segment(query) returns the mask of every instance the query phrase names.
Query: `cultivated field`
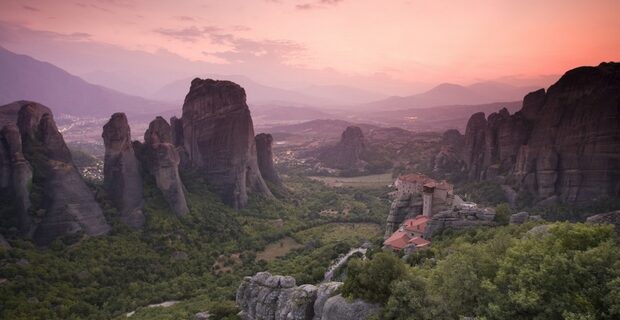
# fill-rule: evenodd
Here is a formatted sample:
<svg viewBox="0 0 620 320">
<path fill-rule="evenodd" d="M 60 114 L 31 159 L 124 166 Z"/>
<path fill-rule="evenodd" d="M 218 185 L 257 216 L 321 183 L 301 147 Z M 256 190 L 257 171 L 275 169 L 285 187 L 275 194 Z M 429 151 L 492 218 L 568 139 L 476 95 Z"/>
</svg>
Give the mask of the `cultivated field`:
<svg viewBox="0 0 620 320">
<path fill-rule="evenodd" d="M 391 173 L 386 173 L 384 174 L 380 174 L 363 176 L 353 177 L 328 177 L 316 176 L 308 177 L 316 181 L 320 181 L 332 187 L 345 187 L 368 188 L 372 188 L 383 187 L 389 185 L 394 182 Z"/>
</svg>

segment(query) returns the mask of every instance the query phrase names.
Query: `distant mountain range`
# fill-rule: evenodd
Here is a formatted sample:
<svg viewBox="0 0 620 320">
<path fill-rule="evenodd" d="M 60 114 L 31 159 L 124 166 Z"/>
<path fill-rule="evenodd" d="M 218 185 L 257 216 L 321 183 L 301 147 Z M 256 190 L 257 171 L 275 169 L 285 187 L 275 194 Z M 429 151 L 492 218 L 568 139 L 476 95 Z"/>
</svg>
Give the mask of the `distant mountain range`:
<svg viewBox="0 0 620 320">
<path fill-rule="evenodd" d="M 514 101 L 521 100 L 526 94 L 540 88 L 527 86 L 520 87 L 498 82 L 481 82 L 466 86 L 447 83 L 441 84 L 425 92 L 414 95 L 402 97 L 397 96 L 369 103 L 363 104 L 358 106 L 358 110 L 393 110 L 455 105 L 470 105 L 485 104 L 503 101 Z"/>
<path fill-rule="evenodd" d="M 241 75 L 222 75 L 212 74 L 205 77 L 234 81 L 245 88 L 248 100 L 258 124 L 280 124 L 319 119 L 338 119 L 357 120 L 394 125 L 402 123 L 405 116 L 416 116 L 420 119 L 415 126 L 405 126 L 412 130 L 431 130 L 440 119 L 430 119 L 448 117 L 450 124 L 444 123 L 441 127 L 452 126 L 455 120 L 461 121 L 465 112 L 488 111 L 498 111 L 500 106 L 489 104 L 500 101 L 518 101 L 535 87 L 514 86 L 499 82 L 482 82 L 467 86 L 451 84 L 442 84 L 426 92 L 405 97 L 392 97 L 370 103 L 359 103 L 383 97 L 382 94 L 352 87 L 335 85 L 318 85 L 302 87 L 292 90 L 267 86 Z M 177 80 L 163 87 L 148 98 L 130 95 L 99 85 L 92 84 L 53 65 L 24 55 L 17 54 L 0 47 L 0 104 L 6 104 L 19 100 L 33 100 L 49 106 L 54 112 L 80 116 L 106 116 L 121 111 L 133 115 L 132 120 L 144 115 L 170 114 L 169 110 L 177 110 L 189 89 L 192 78 Z M 411 109 L 426 109 L 420 114 L 411 113 Z M 458 106 L 470 105 L 466 108 L 455 108 Z M 459 114 L 453 118 L 452 110 Z M 428 120 L 434 122 L 421 125 Z M 441 106 L 437 111 L 431 109 Z"/>
<path fill-rule="evenodd" d="M 108 116 L 114 112 L 122 111 L 135 114 L 146 113 L 153 113 L 174 108 L 171 104 L 154 101 L 140 97 L 128 95 L 105 87 L 91 84 L 51 64 L 39 61 L 25 55 L 16 54 L 0 47 L 0 106 L 19 100 L 31 100 L 49 106 L 57 116 L 62 113 L 71 115 Z"/>
<path fill-rule="evenodd" d="M 247 77 L 240 75 L 229 75 L 207 74 L 199 76 L 202 78 L 209 78 L 217 80 L 227 80 L 232 81 L 240 85 L 245 89 L 247 98 L 249 104 L 291 104 L 299 106 L 304 105 L 321 105 L 330 104 L 329 100 L 293 91 L 264 85 L 254 81 Z M 194 77 L 190 77 L 175 81 L 163 87 L 153 94 L 152 98 L 157 100 L 174 102 L 178 103 L 183 101 L 189 89 L 189 86 Z"/>
</svg>

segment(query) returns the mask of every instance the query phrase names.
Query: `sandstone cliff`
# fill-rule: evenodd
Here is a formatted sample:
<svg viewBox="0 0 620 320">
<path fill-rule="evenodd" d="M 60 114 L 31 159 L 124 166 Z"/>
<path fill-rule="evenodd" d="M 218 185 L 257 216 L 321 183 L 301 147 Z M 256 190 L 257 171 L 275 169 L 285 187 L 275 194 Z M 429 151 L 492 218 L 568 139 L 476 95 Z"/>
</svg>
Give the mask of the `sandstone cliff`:
<svg viewBox="0 0 620 320">
<path fill-rule="evenodd" d="M 222 198 L 224 202 L 235 208 L 242 208 L 246 206 L 248 199 L 248 193 L 254 192 L 272 196 L 262 177 L 258 167 L 254 131 L 252 120 L 249 109 L 246 103 L 246 95 L 244 89 L 235 83 L 227 81 L 203 80 L 197 78 L 192 81 L 190 90 L 185 99 L 183 107 L 182 117 L 179 124 L 175 123 L 175 142 L 182 143 L 188 158 L 187 165 L 200 170 L 206 175 L 208 181 Z M 178 125 L 182 125 L 182 130 L 178 130 Z"/>
<path fill-rule="evenodd" d="M 352 169 L 363 170 L 365 162 L 362 159 L 363 154 L 366 149 L 366 145 L 363 133 L 360 127 L 353 126 L 348 126 L 342 134 L 341 139 L 337 145 L 326 148 L 319 153 L 318 158 L 328 166 L 337 169 Z"/>
<path fill-rule="evenodd" d="M 170 125 L 162 117 L 158 117 L 151 122 L 144 136 L 144 144 L 141 148 L 141 157 L 143 164 L 154 177 L 157 186 L 160 190 L 172 210 L 179 216 L 187 214 L 189 211 L 186 200 L 184 187 L 180 177 L 179 170 L 180 157 L 176 148 L 172 143 L 172 130 Z"/>
<path fill-rule="evenodd" d="M 272 148 L 273 138 L 271 134 L 260 133 L 255 138 L 257 155 L 257 159 L 260 172 L 264 180 L 269 181 L 277 185 L 281 185 L 281 181 L 279 176 L 274 167 L 273 158 L 273 153 Z"/>
<path fill-rule="evenodd" d="M 603 63 L 596 67 L 580 67 L 567 72 L 546 92 L 542 89 L 527 95 L 519 112 L 511 115 L 504 109 L 485 118 L 483 113 L 474 114 L 469 121 L 466 129 L 463 156 L 470 177 L 477 179 L 500 179 L 511 182 L 519 191 L 532 193 L 538 202 L 553 203 L 560 201 L 577 203 L 589 201 L 602 197 L 620 197 L 620 124 L 620 63 Z"/>
<path fill-rule="evenodd" d="M 125 113 L 115 113 L 104 126 L 102 136 L 105 148 L 104 175 L 104 187 L 116 207 L 120 211 L 121 221 L 134 228 L 139 228 L 144 225 L 145 219 L 142 209 L 144 204 L 142 178 L 138 161 L 135 154 L 131 141 L 130 128 Z"/>
<path fill-rule="evenodd" d="M 483 226 L 493 226 L 497 225 L 494 221 L 495 217 L 495 211 L 491 208 L 454 208 L 449 210 L 443 211 L 436 214 L 429 220 L 425 229 L 424 236 L 425 239 L 432 239 L 432 236 L 440 233 L 446 230 L 463 230 Z"/>
<path fill-rule="evenodd" d="M 267 272 L 260 272 L 252 277 L 246 277 L 238 289 L 236 297 L 237 303 L 242 310 L 241 317 L 245 320 L 361 320 L 366 319 L 377 310 L 377 306 L 358 300 L 349 302 L 341 296 L 334 293 L 343 284 L 338 282 L 329 282 L 320 284 L 316 286 L 308 284 L 299 286 L 295 286 L 295 281 L 292 277 L 280 276 L 273 276 Z"/>
<path fill-rule="evenodd" d="M 2 195 L 12 197 L 17 209 L 15 213 L 18 217 L 20 230 L 27 235 L 31 235 L 37 244 L 44 245 L 59 237 L 83 232 L 88 235 L 100 235 L 108 232 L 110 228 L 104 218 L 102 211 L 73 164 L 71 155 L 53 119 L 51 111 L 46 107 L 33 102 L 21 101 L 16 103 L 20 106 L 16 121 L 17 125 L 9 124 L 2 129 L 3 154 L 8 154 L 11 164 L 11 169 L 2 171 L 3 176 L 9 171 L 11 178 L 7 180 L 4 176 L 0 181 L 10 181 L 8 188 L 12 191 Z M 36 202 L 31 202 L 31 194 L 36 193 Z M 3 162 L 7 159 L 5 155 Z"/>
</svg>

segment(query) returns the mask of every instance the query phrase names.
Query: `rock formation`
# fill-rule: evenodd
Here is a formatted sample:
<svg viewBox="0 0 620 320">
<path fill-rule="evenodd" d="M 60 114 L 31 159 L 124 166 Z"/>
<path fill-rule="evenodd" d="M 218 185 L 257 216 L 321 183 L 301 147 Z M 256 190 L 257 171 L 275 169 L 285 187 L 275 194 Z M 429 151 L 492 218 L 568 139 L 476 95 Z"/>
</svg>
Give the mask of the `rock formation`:
<svg viewBox="0 0 620 320">
<path fill-rule="evenodd" d="M 172 130 L 170 125 L 162 117 L 158 117 L 151 122 L 144 136 L 144 146 L 141 147 L 141 158 L 146 168 L 155 178 L 156 185 L 159 188 L 170 207 L 179 216 L 187 214 L 189 211 L 186 201 L 184 187 L 179 174 L 179 168 L 180 158 L 174 145 L 172 145 Z"/>
<path fill-rule="evenodd" d="M 440 151 L 431 159 L 431 167 L 433 168 L 433 172 L 438 175 L 445 174 L 446 176 L 459 175 L 465 171 L 466 167 L 464 162 L 461 156 L 463 152 L 464 144 L 465 140 L 463 135 L 456 129 L 446 130 L 442 137 L 441 146 Z"/>
<path fill-rule="evenodd" d="M 509 223 L 512 224 L 521 224 L 526 223 L 529 219 L 529 213 L 527 212 L 520 212 L 513 214 L 510 216 Z"/>
<path fill-rule="evenodd" d="M 23 233 L 28 234 L 33 225 L 29 210 L 31 206 L 29 186 L 31 185 L 33 176 L 32 169 L 29 162 L 25 159 L 22 148 L 21 134 L 16 124 L 10 123 L 3 127 L 0 133 L 0 160 L 2 163 L 2 170 L 0 173 L 1 189 L 3 194 L 12 197 L 15 207 L 16 215 L 12 221 Z"/>
<path fill-rule="evenodd" d="M 366 149 L 366 145 L 361 128 L 354 126 L 348 126 L 342 134 L 341 139 L 337 145 L 325 149 L 320 152 L 318 158 L 326 164 L 327 166 L 338 169 L 355 169 L 362 170 L 365 164 L 365 163 L 362 159 L 363 154 Z"/>
<path fill-rule="evenodd" d="M 51 111 L 46 107 L 36 103 L 25 101 L 19 101 L 20 108 L 16 120 L 17 126 L 10 124 L 4 127 L 2 134 L 4 153 L 8 153 L 11 160 L 11 195 L 16 204 L 20 230 L 27 235 L 31 235 L 37 244 L 43 245 L 48 244 L 58 237 L 82 232 L 93 236 L 107 233 L 110 228 L 106 222 L 101 209 L 95 201 L 93 195 L 80 176 L 72 161 L 71 154 L 55 124 Z M 36 197 L 30 196 L 36 192 Z M 30 202 L 36 198 L 36 202 Z"/>
<path fill-rule="evenodd" d="M 432 216 L 428 222 L 424 234 L 424 239 L 432 239 L 433 235 L 440 233 L 446 230 L 462 230 L 482 226 L 493 226 L 497 225 L 494 221 L 495 217 L 495 211 L 491 208 L 455 208 L 441 212 Z"/>
<path fill-rule="evenodd" d="M 335 292 L 343 283 L 333 282 L 323 283 L 317 286 L 308 284 L 299 286 L 295 286 L 295 281 L 292 277 L 280 276 L 273 276 L 267 272 L 259 272 L 254 276 L 245 278 L 237 291 L 236 300 L 242 311 L 240 315 L 245 320 L 359 320 L 366 319 L 377 310 L 377 306 L 369 304 L 361 300 L 349 302 L 339 295 L 335 295 Z"/>
<path fill-rule="evenodd" d="M 398 193 L 397 197 L 392 201 L 386 223 L 386 230 L 383 238 L 388 238 L 399 226 L 408 217 L 414 217 L 422 213 L 423 199 L 420 194 L 408 193 Z"/>
<path fill-rule="evenodd" d="M 588 217 L 586 221 L 587 223 L 596 224 L 609 224 L 613 225 L 617 233 L 620 234 L 620 210 L 616 211 L 598 214 Z"/>
<path fill-rule="evenodd" d="M 264 180 L 269 181 L 277 185 L 281 185 L 281 180 L 274 167 L 273 160 L 273 155 L 272 148 L 273 138 L 271 134 L 260 133 L 255 137 L 257 157 L 257 160 L 260 172 Z"/>
<path fill-rule="evenodd" d="M 229 81 L 202 80 L 197 78 L 192 81 L 190 90 L 185 99 L 180 125 L 182 126 L 182 134 L 175 122 L 175 142 L 182 143 L 187 154 L 187 166 L 197 168 L 205 174 L 208 181 L 222 198 L 224 202 L 238 209 L 246 206 L 248 199 L 248 193 L 254 192 L 272 196 L 260 173 L 257 160 L 254 130 L 252 120 L 249 109 L 246 103 L 246 95 L 244 90 L 241 86 Z"/>
<path fill-rule="evenodd" d="M 465 135 L 465 149 L 462 155 L 470 177 L 477 179 L 498 179 L 512 181 L 517 190 L 529 192 L 540 202 L 550 204 L 559 201 L 577 203 L 589 201 L 603 197 L 620 197 L 620 142 L 617 138 L 620 134 L 620 63 L 603 63 L 596 67 L 581 67 L 569 71 L 546 92 L 542 89 L 528 94 L 524 99 L 522 109 L 512 116 L 504 109 L 485 118 L 483 113 L 474 114 L 468 123 Z"/>
<path fill-rule="evenodd" d="M 144 204 L 142 179 L 139 164 L 135 154 L 131 141 L 130 128 L 125 113 L 114 113 L 108 123 L 104 124 L 102 137 L 104 141 L 105 150 L 104 173 L 104 187 L 116 207 L 120 212 L 121 221 L 130 226 L 138 229 L 144 225 L 145 219 L 142 209 Z"/>
</svg>

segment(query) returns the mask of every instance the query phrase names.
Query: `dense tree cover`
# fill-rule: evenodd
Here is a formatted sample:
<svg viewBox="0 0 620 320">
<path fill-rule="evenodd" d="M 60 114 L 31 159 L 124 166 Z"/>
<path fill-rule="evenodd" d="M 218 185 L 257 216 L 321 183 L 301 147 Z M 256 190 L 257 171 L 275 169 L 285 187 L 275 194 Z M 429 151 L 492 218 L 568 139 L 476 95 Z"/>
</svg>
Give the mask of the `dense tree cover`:
<svg viewBox="0 0 620 320">
<path fill-rule="evenodd" d="M 620 248 L 612 227 L 569 223 L 557 223 L 549 226 L 539 226 L 528 232 L 532 225 L 499 227 L 492 229 L 472 231 L 434 241 L 432 249 L 417 253 L 417 257 L 407 259 L 412 265 L 391 257 L 392 262 L 399 266 L 391 266 L 389 270 L 407 269 L 399 278 L 381 276 L 371 277 L 360 287 L 360 276 L 351 276 L 351 270 L 345 283 L 346 293 L 353 297 L 365 297 L 369 294 L 365 288 L 385 288 L 386 281 L 390 281 L 389 297 L 384 304 L 380 319 L 457 319 L 461 317 L 476 317 L 485 319 L 620 319 Z M 375 255 L 381 261 L 350 265 L 354 274 L 364 274 L 384 263 L 387 257 Z M 385 271 L 393 275 L 401 272 Z"/>
<path fill-rule="evenodd" d="M 278 199 L 252 198 L 247 209 L 235 211 L 224 205 L 214 193 L 210 191 L 206 180 L 194 172 L 183 173 L 190 210 L 189 215 L 179 218 L 172 213 L 150 177 L 145 177 L 145 212 L 148 218 L 144 230 L 134 231 L 118 222 L 118 212 L 112 207 L 100 185 L 92 185 L 108 219 L 114 228 L 108 236 L 84 239 L 76 238 L 59 239 L 48 248 L 36 248 L 30 241 L 14 236 L 10 229 L 0 226 L 0 232 L 8 237 L 13 249 L 0 252 L 0 319 L 100 319 L 123 318 L 125 313 L 137 310 L 131 319 L 187 319 L 197 312 L 209 310 L 215 319 L 236 319 L 237 308 L 234 303 L 235 292 L 243 277 L 265 270 L 297 276 L 297 282 L 318 281 L 333 259 L 353 246 L 359 245 L 363 235 L 370 236 L 365 229 L 352 229 L 348 234 L 340 232 L 338 237 L 314 231 L 316 227 L 344 221 L 364 221 L 375 222 L 387 212 L 389 202 L 376 196 L 383 191 L 372 191 L 363 199 L 355 196 L 355 190 L 329 188 L 318 182 L 298 177 L 285 179 L 290 190 L 281 191 Z M 285 236 L 290 236 L 298 240 L 303 247 L 273 261 L 255 261 L 256 253 L 268 244 Z M 213 269 L 218 257 L 240 254 L 240 262 L 224 273 Z M 316 215 L 321 211 L 332 206 L 357 208 L 347 216 L 329 217 Z M 179 304 L 169 308 L 144 308 L 144 306 L 170 300 L 181 300 Z M 283 219 L 283 226 L 273 224 L 276 219 Z"/>
<path fill-rule="evenodd" d="M 355 259 L 348 263 L 347 274 L 346 280 L 342 288 L 342 292 L 344 296 L 350 296 L 363 299 L 369 302 L 376 303 L 384 303 L 389 299 L 394 281 L 403 277 L 406 272 L 405 266 L 398 257 L 390 253 L 384 252 L 375 254 L 371 260 L 367 261 Z"/>
</svg>

